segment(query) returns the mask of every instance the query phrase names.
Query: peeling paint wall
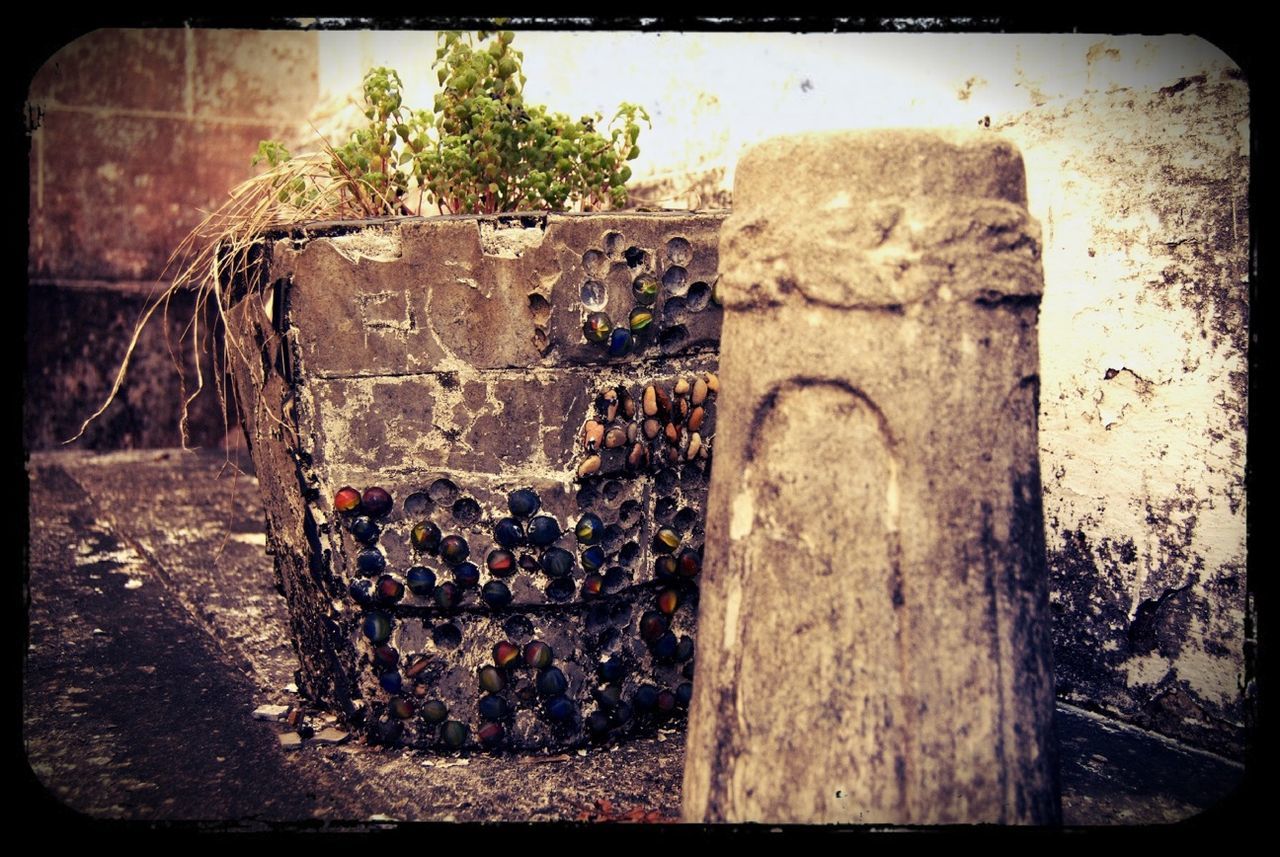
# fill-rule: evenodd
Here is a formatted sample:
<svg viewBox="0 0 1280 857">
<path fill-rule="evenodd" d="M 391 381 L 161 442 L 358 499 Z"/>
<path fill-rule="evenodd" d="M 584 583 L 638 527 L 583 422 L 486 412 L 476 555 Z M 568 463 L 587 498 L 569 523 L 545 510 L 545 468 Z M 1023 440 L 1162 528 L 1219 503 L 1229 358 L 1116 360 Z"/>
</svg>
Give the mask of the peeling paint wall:
<svg viewBox="0 0 1280 857">
<path fill-rule="evenodd" d="M 1229 57 L 1197 38 L 930 34 L 573 33 L 527 32 L 516 41 L 526 55 L 527 97 L 571 114 L 612 111 L 622 99 L 646 105 L 655 123 L 641 137 L 632 199 L 647 205 L 726 205 L 738 155 L 745 145 L 779 133 L 839 128 L 954 126 L 989 129 L 1019 145 L 1027 167 L 1029 210 L 1043 227 L 1046 289 L 1041 316 L 1041 449 L 1048 545 L 1054 576 L 1059 693 L 1064 698 L 1222 752 L 1238 753 L 1247 720 L 1244 451 L 1246 432 L 1249 88 Z M 392 64 L 404 77 L 407 103 L 430 103 L 434 34 L 330 32 L 237 37 L 230 32 L 137 38 L 108 31 L 87 37 L 101 55 L 128 54 L 130 62 L 107 66 L 72 45 L 62 52 L 62 69 L 82 69 L 55 87 L 45 69 L 32 88 L 32 99 L 57 107 L 33 142 L 31 271 L 36 277 L 92 278 L 95 283 L 154 277 L 155 261 L 190 225 L 144 205 L 146 178 L 162 166 L 161 184 L 189 179 L 188 164 L 214 163 L 195 172 L 206 200 L 234 178 L 260 135 L 291 133 L 302 144 L 310 131 L 282 120 L 310 108 L 309 121 L 332 137 L 354 111 L 343 105 L 370 64 Z M 95 122 L 94 140 L 139 139 L 138 122 L 161 123 L 170 115 L 201 124 L 201 134 L 176 134 L 158 162 L 148 146 L 103 145 L 55 153 L 58 122 Z M 266 98 L 263 80 L 302 85 L 300 93 Z M 231 105 L 237 92 L 251 105 L 271 104 L 271 117 Z M 208 60 L 189 62 L 191 42 L 209 45 Z M 190 212 L 186 190 L 166 196 Z M 48 403 L 50 421 L 71 405 Z"/>
</svg>

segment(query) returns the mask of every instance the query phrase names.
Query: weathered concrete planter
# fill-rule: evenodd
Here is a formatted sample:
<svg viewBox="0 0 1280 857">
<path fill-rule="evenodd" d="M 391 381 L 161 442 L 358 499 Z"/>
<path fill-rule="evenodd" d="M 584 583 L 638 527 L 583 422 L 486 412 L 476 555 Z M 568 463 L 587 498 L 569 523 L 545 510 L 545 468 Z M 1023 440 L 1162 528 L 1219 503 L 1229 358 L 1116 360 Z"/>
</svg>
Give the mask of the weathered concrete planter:
<svg viewBox="0 0 1280 857">
<path fill-rule="evenodd" d="M 689 698 L 706 487 L 715 432 L 716 363 L 721 311 L 712 299 L 721 213 L 633 213 L 411 219 L 308 227 L 274 243 L 259 282 L 235 307 L 229 340 L 250 360 L 236 360 L 235 383 L 267 509 L 269 543 L 288 604 L 304 694 L 365 726 L 372 741 L 427 747 L 562 747 L 622 737 L 679 719 Z M 640 332 L 633 342 L 591 342 L 583 325 L 599 310 Z M 346 486 L 364 495 L 356 510 L 340 511 Z M 374 487 L 391 495 L 382 512 Z"/>
</svg>

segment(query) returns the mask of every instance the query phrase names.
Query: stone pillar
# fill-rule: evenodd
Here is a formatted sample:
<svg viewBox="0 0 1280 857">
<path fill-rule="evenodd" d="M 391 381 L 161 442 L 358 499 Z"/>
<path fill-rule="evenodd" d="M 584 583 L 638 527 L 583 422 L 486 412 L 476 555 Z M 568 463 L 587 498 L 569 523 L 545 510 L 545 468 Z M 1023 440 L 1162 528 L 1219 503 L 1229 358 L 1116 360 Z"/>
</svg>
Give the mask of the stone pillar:
<svg viewBox="0 0 1280 857">
<path fill-rule="evenodd" d="M 1024 171 L 1017 149 L 995 135 L 880 131 L 787 136 L 751 148 L 737 168 L 733 212 L 722 230 L 720 296 L 726 308 L 721 359 L 720 436 L 710 490 L 694 699 L 691 707 L 683 802 L 686 821 L 894 823 L 1057 823 L 1060 819 L 1052 714 L 1053 681 L 1037 445 L 1038 367 L 1036 328 L 1042 284 L 1038 227 L 1026 212 Z"/>
</svg>

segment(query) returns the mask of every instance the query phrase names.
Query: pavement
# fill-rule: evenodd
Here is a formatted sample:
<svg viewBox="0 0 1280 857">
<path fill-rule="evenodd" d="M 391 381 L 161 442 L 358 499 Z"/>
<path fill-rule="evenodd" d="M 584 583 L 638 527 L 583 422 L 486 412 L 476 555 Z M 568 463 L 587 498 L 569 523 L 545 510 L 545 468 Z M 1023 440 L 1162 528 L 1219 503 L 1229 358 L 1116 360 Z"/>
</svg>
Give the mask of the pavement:
<svg viewBox="0 0 1280 857">
<path fill-rule="evenodd" d="M 249 461 L 242 454 L 150 450 L 104 454 L 66 451 L 32 453 L 28 458 L 29 521 L 22 707 L 25 774 L 23 812 L 66 824 L 93 824 L 108 819 L 241 830 L 375 828 L 401 821 L 466 822 L 678 822 L 685 735 L 675 729 L 627 744 L 562 754 L 438 755 L 370 747 L 297 697 L 292 683 L 296 662 L 263 531 L 263 515 Z M 1056 715 L 1064 824 L 1073 827 L 1236 822 L 1243 814 L 1239 793 L 1245 766 L 1081 709 L 1060 704 Z M 305 741 L 272 711 L 302 712 L 317 736 Z"/>
</svg>

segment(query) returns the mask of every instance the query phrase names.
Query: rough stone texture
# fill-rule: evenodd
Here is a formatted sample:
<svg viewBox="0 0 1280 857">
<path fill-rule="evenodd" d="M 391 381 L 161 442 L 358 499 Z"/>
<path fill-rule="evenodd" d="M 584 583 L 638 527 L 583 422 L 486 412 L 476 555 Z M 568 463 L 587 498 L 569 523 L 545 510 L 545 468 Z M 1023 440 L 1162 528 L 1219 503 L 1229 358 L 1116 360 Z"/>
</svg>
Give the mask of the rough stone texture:
<svg viewBox="0 0 1280 857">
<path fill-rule="evenodd" d="M 1036 321 L 1041 287 L 1038 228 L 1023 210 L 1023 174 L 1016 149 L 988 136 L 874 132 L 779 138 L 750 150 L 738 164 L 734 211 L 721 234 L 726 320 L 722 351 L 722 425 L 741 429 L 722 433 L 708 511 L 706 565 L 683 802 L 687 821 L 1055 823 L 1060 811 L 1051 727 L 1053 688 L 1036 435 L 1037 358 Z"/>
<path fill-rule="evenodd" d="M 1232 63 L 1205 59 L 1189 67 L 1185 77 L 1058 100 L 1003 118 L 992 127 L 1022 147 L 1045 234 L 1046 289 L 1042 343 L 1041 447 L 1058 687 L 1061 698 L 1241 759 L 1253 713 L 1254 645 L 1247 632 L 1245 450 L 1248 429 L 1247 386 L 1249 239 L 1249 90 Z M 1131 45 L 1106 43 L 1090 54 L 1093 69 L 1133 60 Z"/>
<path fill-rule="evenodd" d="M 33 449 L 61 444 L 106 399 L 143 299 L 165 274 L 169 255 L 206 212 L 218 206 L 232 187 L 252 174 L 250 160 L 260 139 L 279 136 L 304 120 L 317 95 L 316 35 L 218 31 L 101 29 L 87 34 L 56 51 L 34 75 L 28 93 L 30 189 L 28 264 L 29 348 L 26 440 Z M 131 402 L 94 428 L 85 443 L 98 449 L 177 445 L 181 442 L 175 406 L 187 396 L 161 337 L 146 335 L 134 357 Z M 212 392 L 192 410 L 192 444 L 211 445 L 221 441 L 226 428 Z M 178 299 L 170 309 L 174 343 L 192 315 L 190 300 Z M 145 393 L 154 406 L 138 408 L 137 397 Z"/>
<path fill-rule="evenodd" d="M 637 808 L 671 821 L 678 815 L 684 741 L 675 732 L 567 754 L 461 754 L 444 758 L 371 746 L 357 732 L 337 746 L 324 743 L 338 731 L 288 689 L 298 663 L 289 645 L 263 645 L 264 634 L 287 624 L 287 604 L 273 586 L 255 477 L 231 473 L 222 455 L 169 449 L 94 455 L 65 451 L 33 454 L 28 465 L 30 526 L 28 639 L 23 674 L 23 741 L 30 772 L 18 787 L 17 812 L 25 819 L 55 821 L 61 831 L 111 818 L 172 823 L 202 819 L 249 830 L 280 822 L 341 824 L 344 829 L 378 829 L 376 818 L 410 821 L 573 821 L 598 801 L 609 801 L 615 817 Z M 1062 743 L 1063 821 L 1070 825 L 1164 823 L 1189 818 L 1227 795 L 1240 780 L 1240 767 L 1081 711 L 1059 707 L 1055 727 Z M 279 737 L 297 735 L 286 726 L 253 720 L 253 710 L 264 704 L 289 705 L 310 717 L 317 734 L 286 753 Z"/>
<path fill-rule="evenodd" d="M 715 431 L 713 380 L 721 310 L 709 300 L 719 270 L 716 250 L 720 213 L 681 214 L 533 215 L 314 225 L 276 243 L 264 286 L 234 308 L 236 343 L 251 358 L 235 366 L 257 470 L 262 477 L 271 537 L 302 668 L 298 685 L 313 699 L 336 708 L 383 742 L 436 747 L 441 730 L 415 714 L 393 725 L 389 705 L 401 695 L 416 704 L 439 697 L 474 739 L 486 721 L 477 715 L 477 670 L 493 661 L 492 646 L 505 639 L 523 645 L 536 638 L 551 645 L 575 712 L 566 724 L 551 723 L 528 668 L 508 669 L 502 694 L 511 708 L 500 747 L 574 747 L 586 742 L 584 719 L 596 709 L 616 716 L 610 735 L 650 732 L 665 719 L 638 702 L 633 720 L 594 697 L 607 683 L 596 676 L 599 663 L 615 657 L 627 666 L 617 683 L 628 704 L 644 684 L 673 693 L 689 681 L 702 540 L 702 507 Z M 426 519 L 466 541 L 482 585 L 498 578 L 484 568 L 511 490 L 533 488 L 563 533 L 553 545 L 572 553 L 576 568 L 558 589 L 542 571 L 521 570 L 503 579 L 514 598 L 509 608 L 490 608 L 470 586 L 452 609 L 408 591 L 396 605 L 362 603 L 349 587 L 380 577 L 356 565 L 361 549 L 333 498 L 345 486 L 385 488 L 395 500 L 376 540 L 388 574 L 406 585 L 409 567 L 425 565 L 442 585 L 455 574 L 433 549 L 419 554 L 409 545 L 412 526 Z M 646 274 L 666 278 L 648 332 L 626 356 L 612 357 L 584 337 L 584 283 L 601 282 L 605 292 L 588 299 L 622 321 L 633 306 L 632 280 Z M 673 411 L 659 437 L 612 448 L 587 447 L 583 427 L 590 418 L 639 437 L 647 387 L 663 388 Z M 573 525 L 589 510 L 602 518 L 605 591 L 589 593 Z M 362 623 L 377 610 L 391 620 L 396 667 L 379 667 Z M 678 593 L 673 613 L 643 642 L 638 628 L 665 587 Z M 676 529 L 675 570 L 659 566 L 653 540 L 660 525 Z M 402 693 L 389 692 L 379 683 L 387 671 L 401 675 Z M 515 547 L 520 559 L 542 560 L 539 548 Z M 419 675 L 406 669 L 419 654 L 428 660 Z M 689 426 L 696 403 L 705 409 L 697 430 Z M 628 397 L 636 415 L 624 419 Z"/>
<path fill-rule="evenodd" d="M 108 286 L 62 288 L 36 284 L 26 288 L 26 365 L 23 428 L 26 449 L 55 449 L 78 432 L 83 421 L 99 407 L 110 390 L 137 323 L 146 306 L 148 292 Z M 196 366 L 190 348 L 182 342 L 183 332 L 195 313 L 195 300 L 186 293 L 173 298 L 167 319 L 158 314 L 142 335 L 131 360 L 131 369 L 115 401 L 88 429 L 77 445 L 82 448 L 101 449 L 152 447 L 178 444 L 182 402 L 196 386 Z M 189 444 L 204 448 L 220 448 L 228 425 L 235 426 L 234 412 L 225 415 L 215 395 L 208 393 L 191 402 Z M 216 379 L 210 353 L 203 354 L 200 368 L 211 391 Z M 202 327 L 211 322 L 210 313 L 203 313 Z M 179 366 L 185 377 L 185 392 Z"/>
</svg>

